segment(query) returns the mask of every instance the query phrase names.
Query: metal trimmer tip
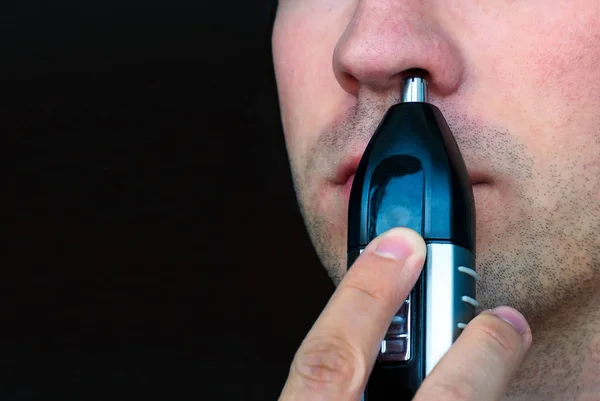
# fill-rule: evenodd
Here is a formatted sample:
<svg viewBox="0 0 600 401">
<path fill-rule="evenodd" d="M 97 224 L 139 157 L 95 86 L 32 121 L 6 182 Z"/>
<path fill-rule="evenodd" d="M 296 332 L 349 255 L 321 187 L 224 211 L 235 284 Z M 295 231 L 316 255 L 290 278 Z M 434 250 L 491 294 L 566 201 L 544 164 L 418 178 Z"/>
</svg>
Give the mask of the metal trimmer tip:
<svg viewBox="0 0 600 401">
<path fill-rule="evenodd" d="M 405 79 L 403 83 L 402 96 L 401 102 L 427 102 L 427 84 L 425 79 L 421 77 L 414 76 L 410 76 Z"/>
</svg>

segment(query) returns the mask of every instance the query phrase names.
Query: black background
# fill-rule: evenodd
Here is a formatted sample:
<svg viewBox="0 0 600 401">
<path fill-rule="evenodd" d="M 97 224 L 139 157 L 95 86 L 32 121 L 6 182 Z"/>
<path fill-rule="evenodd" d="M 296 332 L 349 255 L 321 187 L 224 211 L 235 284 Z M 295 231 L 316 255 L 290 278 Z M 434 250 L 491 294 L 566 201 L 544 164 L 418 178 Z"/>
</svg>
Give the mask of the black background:
<svg viewBox="0 0 600 401">
<path fill-rule="evenodd" d="M 0 133 L 7 175 L 2 180 L 2 240 L 0 288 L 0 400 L 270 400 L 278 398 L 293 354 L 334 289 L 311 248 L 296 205 L 281 130 L 269 45 L 274 6 L 273 1 L 125 1 L 19 1 L 3 1 L 0 6 Z"/>
</svg>

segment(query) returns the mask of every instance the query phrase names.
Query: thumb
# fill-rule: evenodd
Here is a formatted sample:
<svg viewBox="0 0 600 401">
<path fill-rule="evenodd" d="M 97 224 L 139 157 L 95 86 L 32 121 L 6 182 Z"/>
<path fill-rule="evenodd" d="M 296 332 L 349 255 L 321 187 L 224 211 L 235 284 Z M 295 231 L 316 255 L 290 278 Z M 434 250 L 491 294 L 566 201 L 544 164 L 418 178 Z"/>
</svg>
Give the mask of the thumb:
<svg viewBox="0 0 600 401">
<path fill-rule="evenodd" d="M 349 270 L 300 347 L 292 363 L 289 376 L 279 401 L 303 400 L 310 401 L 327 400 L 359 400 L 377 356 L 380 344 L 394 316 L 414 286 L 423 266 L 426 250 L 424 240 L 415 232 L 405 228 L 395 228 L 383 234 L 371 242 Z"/>
</svg>

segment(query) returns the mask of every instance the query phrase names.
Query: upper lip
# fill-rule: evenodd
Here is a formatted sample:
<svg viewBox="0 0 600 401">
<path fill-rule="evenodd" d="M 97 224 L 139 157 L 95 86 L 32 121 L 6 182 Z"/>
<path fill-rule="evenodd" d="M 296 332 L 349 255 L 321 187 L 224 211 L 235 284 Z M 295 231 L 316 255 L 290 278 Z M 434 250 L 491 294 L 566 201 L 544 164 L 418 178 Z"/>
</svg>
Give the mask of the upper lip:
<svg viewBox="0 0 600 401">
<path fill-rule="evenodd" d="M 334 181 L 335 185 L 345 185 L 351 177 L 355 174 L 359 164 L 362 156 L 362 152 L 358 153 L 351 154 L 344 159 L 337 170 Z"/>
<path fill-rule="evenodd" d="M 487 183 L 488 181 L 487 177 L 480 171 L 476 170 L 468 169 L 469 180 L 472 186 L 476 185 L 481 184 Z"/>
<path fill-rule="evenodd" d="M 355 153 L 347 156 L 340 165 L 336 173 L 334 181 L 335 185 L 345 185 L 351 177 L 355 175 L 363 153 Z M 487 177 L 482 171 L 475 168 L 470 168 L 467 163 L 467 168 L 470 182 L 472 186 L 487 182 Z"/>
</svg>

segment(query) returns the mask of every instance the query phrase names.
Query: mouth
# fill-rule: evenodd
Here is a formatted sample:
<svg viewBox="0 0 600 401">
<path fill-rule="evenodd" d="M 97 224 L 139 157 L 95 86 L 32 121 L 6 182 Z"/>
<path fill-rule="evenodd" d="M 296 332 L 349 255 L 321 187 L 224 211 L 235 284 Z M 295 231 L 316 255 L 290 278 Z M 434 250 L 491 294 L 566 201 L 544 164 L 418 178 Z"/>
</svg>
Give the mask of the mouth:
<svg viewBox="0 0 600 401">
<path fill-rule="evenodd" d="M 335 176 L 334 183 L 337 187 L 341 187 L 345 201 L 348 202 L 349 200 L 351 190 L 355 175 L 362 156 L 362 152 L 360 153 L 356 153 L 349 156 L 341 163 L 337 171 Z"/>
<path fill-rule="evenodd" d="M 334 183 L 337 187 L 342 189 L 343 194 L 346 204 L 349 200 L 351 191 L 355 175 L 362 156 L 362 154 L 352 154 L 341 163 L 335 177 Z M 473 167 L 468 167 L 469 180 L 473 188 L 490 183 L 489 182 L 488 177 L 480 170 Z"/>
</svg>

